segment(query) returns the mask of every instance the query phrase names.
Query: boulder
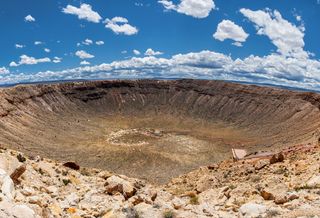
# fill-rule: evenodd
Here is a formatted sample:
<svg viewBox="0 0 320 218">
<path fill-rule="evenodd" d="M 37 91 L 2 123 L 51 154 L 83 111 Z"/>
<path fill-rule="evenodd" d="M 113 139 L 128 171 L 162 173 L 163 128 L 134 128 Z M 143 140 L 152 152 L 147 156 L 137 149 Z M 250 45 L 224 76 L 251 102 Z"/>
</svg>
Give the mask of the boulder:
<svg viewBox="0 0 320 218">
<path fill-rule="evenodd" d="M 265 159 L 261 159 L 263 160 L 259 160 L 255 165 L 255 170 L 260 170 L 264 168 L 265 166 L 269 165 L 270 161 L 269 161 Z"/>
<path fill-rule="evenodd" d="M 308 187 L 313 188 L 320 188 L 320 177 L 319 175 L 315 175 L 310 179 L 308 180 L 306 184 L 307 184 Z"/>
<path fill-rule="evenodd" d="M 267 211 L 267 207 L 264 205 L 253 203 L 247 203 L 243 205 L 242 205 L 239 210 L 240 215 L 242 215 L 244 217 L 252 218 L 261 217 Z"/>
<path fill-rule="evenodd" d="M 123 194 L 126 200 L 127 199 L 131 197 L 135 194 L 137 190 L 136 189 L 132 183 L 117 176 L 110 176 L 106 181 L 106 188 L 107 193 L 112 195 L 118 192 L 119 193 Z"/>
<path fill-rule="evenodd" d="M 283 195 L 276 195 L 274 201 L 276 204 L 283 204 L 288 202 L 289 200 L 287 196 L 282 194 Z"/>
<path fill-rule="evenodd" d="M 260 193 L 264 200 L 274 200 L 274 195 L 271 193 L 267 191 L 263 190 L 264 191 L 260 191 L 262 192 Z"/>
<path fill-rule="evenodd" d="M 13 200 L 15 195 L 15 189 L 14 184 L 12 180 L 9 175 L 6 175 L 3 180 L 2 186 L 1 187 L 1 191 L 9 200 Z"/>
<path fill-rule="evenodd" d="M 20 180 L 19 179 L 22 174 L 26 171 L 26 166 L 24 165 L 21 166 L 15 169 L 13 173 L 10 176 L 14 183 L 15 184 L 17 185 L 20 184 Z"/>
<path fill-rule="evenodd" d="M 32 209 L 25 205 L 17 205 L 13 203 L 4 200 L 0 202 L 0 217 L 25 218 L 36 218 L 36 214 L 35 213 Z"/>
<path fill-rule="evenodd" d="M 62 165 L 64 166 L 71 169 L 75 170 L 79 170 L 80 168 L 80 166 L 74 162 L 67 162 Z"/>
<path fill-rule="evenodd" d="M 12 208 L 12 215 L 17 218 L 35 218 L 36 216 L 34 211 L 27 206 L 25 205 L 17 205 Z"/>
<path fill-rule="evenodd" d="M 282 153 L 278 153 L 276 154 L 275 154 L 271 157 L 270 162 L 270 164 L 274 164 L 279 162 L 283 162 L 284 160 L 284 155 Z"/>
</svg>

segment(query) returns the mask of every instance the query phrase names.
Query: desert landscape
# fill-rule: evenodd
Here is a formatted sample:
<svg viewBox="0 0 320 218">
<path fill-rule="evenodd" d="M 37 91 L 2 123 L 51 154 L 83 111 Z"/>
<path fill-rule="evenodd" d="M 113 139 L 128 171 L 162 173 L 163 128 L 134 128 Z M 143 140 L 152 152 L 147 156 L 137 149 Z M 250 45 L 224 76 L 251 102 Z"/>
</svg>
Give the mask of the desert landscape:
<svg viewBox="0 0 320 218">
<path fill-rule="evenodd" d="M 261 0 L 257 1 L 235 0 L 71 0 L 48 1 L 34 0 L 1 1 L 0 17 L 0 218 L 320 218 L 320 8 L 320 0 Z"/>
<path fill-rule="evenodd" d="M 212 217 L 270 217 L 274 214 L 284 217 L 294 217 L 303 210 L 302 206 L 310 205 L 310 214 L 319 215 L 319 159 L 320 95 L 315 93 L 290 91 L 281 89 L 216 81 L 200 80 L 117 80 L 113 81 L 75 82 L 52 84 L 21 85 L 0 89 L 0 142 L 2 146 L 2 194 L 11 206 L 1 210 L 3 214 L 14 217 L 20 210 L 29 214 L 27 217 Z M 240 160 L 233 160 L 231 149 L 243 149 L 249 154 Z"/>
</svg>

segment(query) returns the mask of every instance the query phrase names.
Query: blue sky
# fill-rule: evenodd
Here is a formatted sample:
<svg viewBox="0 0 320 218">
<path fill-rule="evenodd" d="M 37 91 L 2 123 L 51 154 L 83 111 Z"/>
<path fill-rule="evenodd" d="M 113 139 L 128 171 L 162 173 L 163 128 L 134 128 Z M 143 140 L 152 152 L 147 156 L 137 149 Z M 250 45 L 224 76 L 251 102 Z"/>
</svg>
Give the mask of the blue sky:
<svg viewBox="0 0 320 218">
<path fill-rule="evenodd" d="M 97 1 L 89 0 L 78 1 L 11 0 L 3 2 L 0 11 L 0 25 L 2 29 L 0 36 L 0 84 L 23 82 L 71 79 L 147 78 L 157 77 L 170 78 L 195 78 L 237 80 L 242 81 L 268 83 L 320 90 L 320 30 L 319 26 L 320 14 L 320 0 L 261 0 L 257 1 L 243 0 L 112 0 Z"/>
</svg>

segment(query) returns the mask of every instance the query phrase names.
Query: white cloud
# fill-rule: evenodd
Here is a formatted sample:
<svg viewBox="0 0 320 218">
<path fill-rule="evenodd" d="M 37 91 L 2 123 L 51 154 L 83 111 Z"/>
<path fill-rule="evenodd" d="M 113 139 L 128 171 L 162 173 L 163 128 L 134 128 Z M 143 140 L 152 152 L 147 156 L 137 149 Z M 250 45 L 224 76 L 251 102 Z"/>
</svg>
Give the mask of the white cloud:
<svg viewBox="0 0 320 218">
<path fill-rule="evenodd" d="M 142 53 L 138 50 L 134 49 L 133 52 L 135 55 L 140 55 Z"/>
<path fill-rule="evenodd" d="M 232 45 L 234 45 L 238 47 L 242 47 L 243 46 L 241 42 L 233 42 Z"/>
<path fill-rule="evenodd" d="M 301 20 L 302 22 L 302 17 L 299 15 L 294 16 L 296 17 L 296 20 L 300 22 Z"/>
<path fill-rule="evenodd" d="M 279 53 L 283 55 L 288 56 L 302 57 L 307 58 L 308 54 L 304 49 L 304 33 L 302 29 L 282 18 L 281 14 L 276 9 L 275 11 L 265 10 L 252 11 L 252 10 L 243 8 L 239 11 L 252 22 L 255 23 L 258 35 L 266 35 L 272 42 L 276 46 Z"/>
<path fill-rule="evenodd" d="M 50 49 L 46 48 L 44 48 L 44 51 L 48 53 L 52 52 L 51 51 Z"/>
<path fill-rule="evenodd" d="M 0 67 L 0 75 L 3 74 L 9 74 L 10 73 L 8 69 L 4 67 Z"/>
<path fill-rule="evenodd" d="M 30 15 L 28 15 L 24 18 L 25 22 L 35 22 L 36 21 L 35 18 Z"/>
<path fill-rule="evenodd" d="M 273 54 L 262 57 L 252 55 L 243 59 L 233 59 L 229 56 L 219 53 L 211 51 L 203 51 L 199 52 L 173 55 L 170 59 L 152 56 L 140 57 L 134 57 L 128 60 L 118 61 L 91 66 L 86 66 L 60 71 L 49 71 L 33 73 L 19 74 L 4 76 L 0 79 L 0 83 L 5 83 L 27 81 L 52 80 L 65 79 L 94 79 L 149 78 L 186 78 L 209 79 L 230 80 L 243 81 L 257 83 L 268 83 L 272 84 L 283 85 L 320 90 L 320 61 L 311 59 L 300 59 L 293 57 L 287 57 L 280 54 Z"/>
<path fill-rule="evenodd" d="M 15 62 L 13 61 L 11 62 L 10 62 L 9 66 L 12 67 L 17 67 L 19 65 Z"/>
<path fill-rule="evenodd" d="M 127 54 L 128 53 L 127 50 L 123 50 L 122 52 L 121 50 L 121 54 Z"/>
<path fill-rule="evenodd" d="M 180 3 L 176 5 L 171 1 L 169 0 L 159 0 L 158 2 L 164 6 L 166 10 L 173 10 L 186 15 L 192 16 L 196 18 L 205 18 L 209 16 L 210 12 L 214 9 L 215 9 L 215 5 L 213 0 L 180 0 Z"/>
<path fill-rule="evenodd" d="M 138 29 L 135 27 L 130 25 L 127 19 L 122 17 L 115 17 L 110 20 L 111 19 L 107 19 L 103 22 L 106 24 L 105 27 L 112 30 L 114 33 L 119 34 L 130 35 L 134 35 L 138 33 Z"/>
<path fill-rule="evenodd" d="M 90 22 L 99 23 L 102 18 L 98 13 L 92 10 L 92 6 L 88 4 L 82 4 L 81 3 L 80 8 L 75 7 L 71 5 L 67 5 L 67 7 L 62 9 L 62 12 L 66 14 L 70 14 L 78 16 L 79 19 L 84 19 Z"/>
<path fill-rule="evenodd" d="M 233 44 L 237 46 L 242 46 L 242 43 L 246 41 L 246 40 L 249 35 L 244 31 L 242 27 L 239 26 L 233 22 L 229 20 L 223 20 L 223 21 L 219 23 L 216 31 L 213 35 L 214 38 L 218 40 L 223 41 L 227 39 L 230 39 L 236 42 Z"/>
<path fill-rule="evenodd" d="M 96 41 L 96 45 L 100 45 L 98 46 L 103 45 L 105 44 L 104 41 L 100 40 L 101 41 Z"/>
<path fill-rule="evenodd" d="M 15 47 L 18 48 L 22 48 L 27 47 L 25 45 L 17 44 L 15 44 Z"/>
<path fill-rule="evenodd" d="M 58 57 L 54 57 L 52 61 L 54 63 L 60 63 L 62 60 L 62 58 Z"/>
<path fill-rule="evenodd" d="M 90 65 L 90 62 L 89 62 L 85 60 L 83 61 L 82 62 L 81 60 L 80 65 Z"/>
<path fill-rule="evenodd" d="M 21 55 L 20 57 L 20 61 L 17 63 L 13 61 L 14 62 L 11 62 L 9 66 L 12 67 L 16 67 L 22 65 L 34 65 L 40 63 L 51 62 L 51 59 L 47 57 L 43 58 L 37 59 L 36 58 L 25 55 Z"/>
<path fill-rule="evenodd" d="M 75 55 L 79 57 L 81 59 L 87 59 L 94 58 L 94 55 L 90 54 L 83 50 L 80 50 L 76 52 Z"/>
<path fill-rule="evenodd" d="M 164 52 L 156 51 L 152 50 L 154 49 L 148 48 L 144 54 L 147 56 L 153 56 L 162 55 L 163 53 Z"/>
<path fill-rule="evenodd" d="M 36 41 L 35 40 L 34 45 L 42 45 L 44 43 L 40 41 Z"/>
<path fill-rule="evenodd" d="M 93 41 L 91 39 L 84 39 L 86 40 L 81 43 L 85 45 L 89 45 L 93 44 Z"/>
</svg>

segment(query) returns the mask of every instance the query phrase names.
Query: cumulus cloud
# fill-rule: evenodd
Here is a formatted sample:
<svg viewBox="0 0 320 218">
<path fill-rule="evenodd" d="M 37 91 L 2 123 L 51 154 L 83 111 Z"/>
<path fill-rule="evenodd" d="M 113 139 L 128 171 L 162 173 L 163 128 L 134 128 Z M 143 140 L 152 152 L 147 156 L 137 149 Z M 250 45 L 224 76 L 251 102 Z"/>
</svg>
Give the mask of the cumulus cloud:
<svg viewBox="0 0 320 218">
<path fill-rule="evenodd" d="M 233 80 L 257 83 L 266 83 L 312 89 L 320 91 L 320 61 L 311 59 L 300 59 L 293 57 L 287 57 L 280 54 L 272 54 L 262 57 L 252 55 L 243 59 L 234 59 L 227 55 L 211 51 L 205 51 L 174 55 L 170 58 L 163 58 L 152 56 L 138 57 L 134 57 L 128 60 L 118 61 L 91 66 L 86 66 L 60 71 L 48 71 L 31 74 L 21 74 L 11 75 L 1 78 L 0 83 L 31 81 L 71 79 L 102 79 L 125 78 L 189 78 L 208 79 Z"/>
<path fill-rule="evenodd" d="M 252 22 L 255 24 L 257 31 L 257 35 L 266 35 L 272 42 L 276 46 L 279 53 L 286 56 L 293 56 L 301 58 L 308 58 L 308 53 L 304 49 L 304 30 L 296 26 L 283 18 L 279 11 L 275 10 L 274 11 L 266 10 L 259 10 L 255 11 L 248 9 L 241 8 L 240 12 Z"/>
<path fill-rule="evenodd" d="M 126 18 L 120 17 L 115 17 L 110 20 L 111 19 L 107 19 L 103 22 L 106 24 L 105 27 L 113 31 L 114 33 L 119 34 L 130 35 L 134 35 L 138 33 L 138 29 L 135 27 L 130 25 L 128 20 Z"/>
<path fill-rule="evenodd" d="M 4 67 L 0 67 L 0 75 L 3 74 L 9 74 L 10 73 L 8 69 Z"/>
<path fill-rule="evenodd" d="M 54 57 L 52 61 L 54 63 L 60 63 L 62 60 L 62 58 L 58 57 Z"/>
<path fill-rule="evenodd" d="M 16 44 L 15 43 L 15 47 L 18 48 L 24 48 L 25 46 L 26 45 Z"/>
<path fill-rule="evenodd" d="M 36 41 L 35 40 L 34 45 L 40 45 L 44 43 L 40 41 Z"/>
<path fill-rule="evenodd" d="M 90 22 L 99 23 L 102 18 L 98 13 L 92 10 L 92 6 L 88 4 L 81 4 L 79 9 L 77 7 L 70 5 L 66 5 L 68 6 L 64 8 L 63 7 L 62 12 L 66 14 L 70 14 L 78 16 L 79 19 L 82 19 L 86 20 Z"/>
<path fill-rule="evenodd" d="M 86 39 L 81 43 L 85 45 L 89 45 L 93 44 L 93 41 L 91 39 Z"/>
<path fill-rule="evenodd" d="M 46 53 L 50 53 L 52 51 L 48 48 L 44 48 L 44 50 Z"/>
<path fill-rule="evenodd" d="M 35 22 L 36 21 L 35 18 L 30 15 L 28 15 L 24 18 L 25 22 Z"/>
<path fill-rule="evenodd" d="M 133 51 L 134 55 L 140 55 L 142 53 L 138 50 L 134 49 Z"/>
<path fill-rule="evenodd" d="M 244 31 L 242 27 L 239 26 L 233 22 L 229 20 L 223 20 L 223 21 L 219 23 L 216 31 L 213 35 L 214 38 L 218 40 L 223 41 L 227 39 L 230 39 L 236 42 L 233 44 L 237 46 L 242 46 L 242 43 L 246 41 L 246 40 L 249 35 Z"/>
<path fill-rule="evenodd" d="M 20 57 L 20 61 L 18 63 L 14 62 L 14 61 L 9 64 L 10 67 L 16 67 L 22 65 L 34 65 L 40 63 L 51 62 L 51 59 L 47 57 L 43 58 L 36 59 L 36 58 L 25 55 L 21 55 Z"/>
<path fill-rule="evenodd" d="M 77 56 L 81 59 L 89 59 L 94 58 L 94 55 L 90 54 L 83 50 L 80 50 L 76 52 L 75 55 Z"/>
<path fill-rule="evenodd" d="M 98 46 L 103 45 L 105 44 L 104 41 L 100 40 L 101 41 L 96 41 L 96 45 L 100 45 Z"/>
<path fill-rule="evenodd" d="M 164 52 L 156 51 L 152 50 L 154 49 L 148 48 L 145 52 L 144 54 L 147 56 L 153 56 L 162 55 L 163 53 Z"/>
<path fill-rule="evenodd" d="M 85 60 L 83 61 L 82 62 L 81 60 L 80 65 L 90 65 L 90 62 L 89 62 Z"/>
<path fill-rule="evenodd" d="M 159 0 L 158 2 L 164 6 L 166 10 L 173 10 L 183 14 L 191 16 L 197 18 L 205 18 L 209 16 L 210 12 L 214 9 L 215 9 L 215 5 L 213 0 L 180 0 L 180 3 L 176 5 L 170 0 Z"/>
</svg>

